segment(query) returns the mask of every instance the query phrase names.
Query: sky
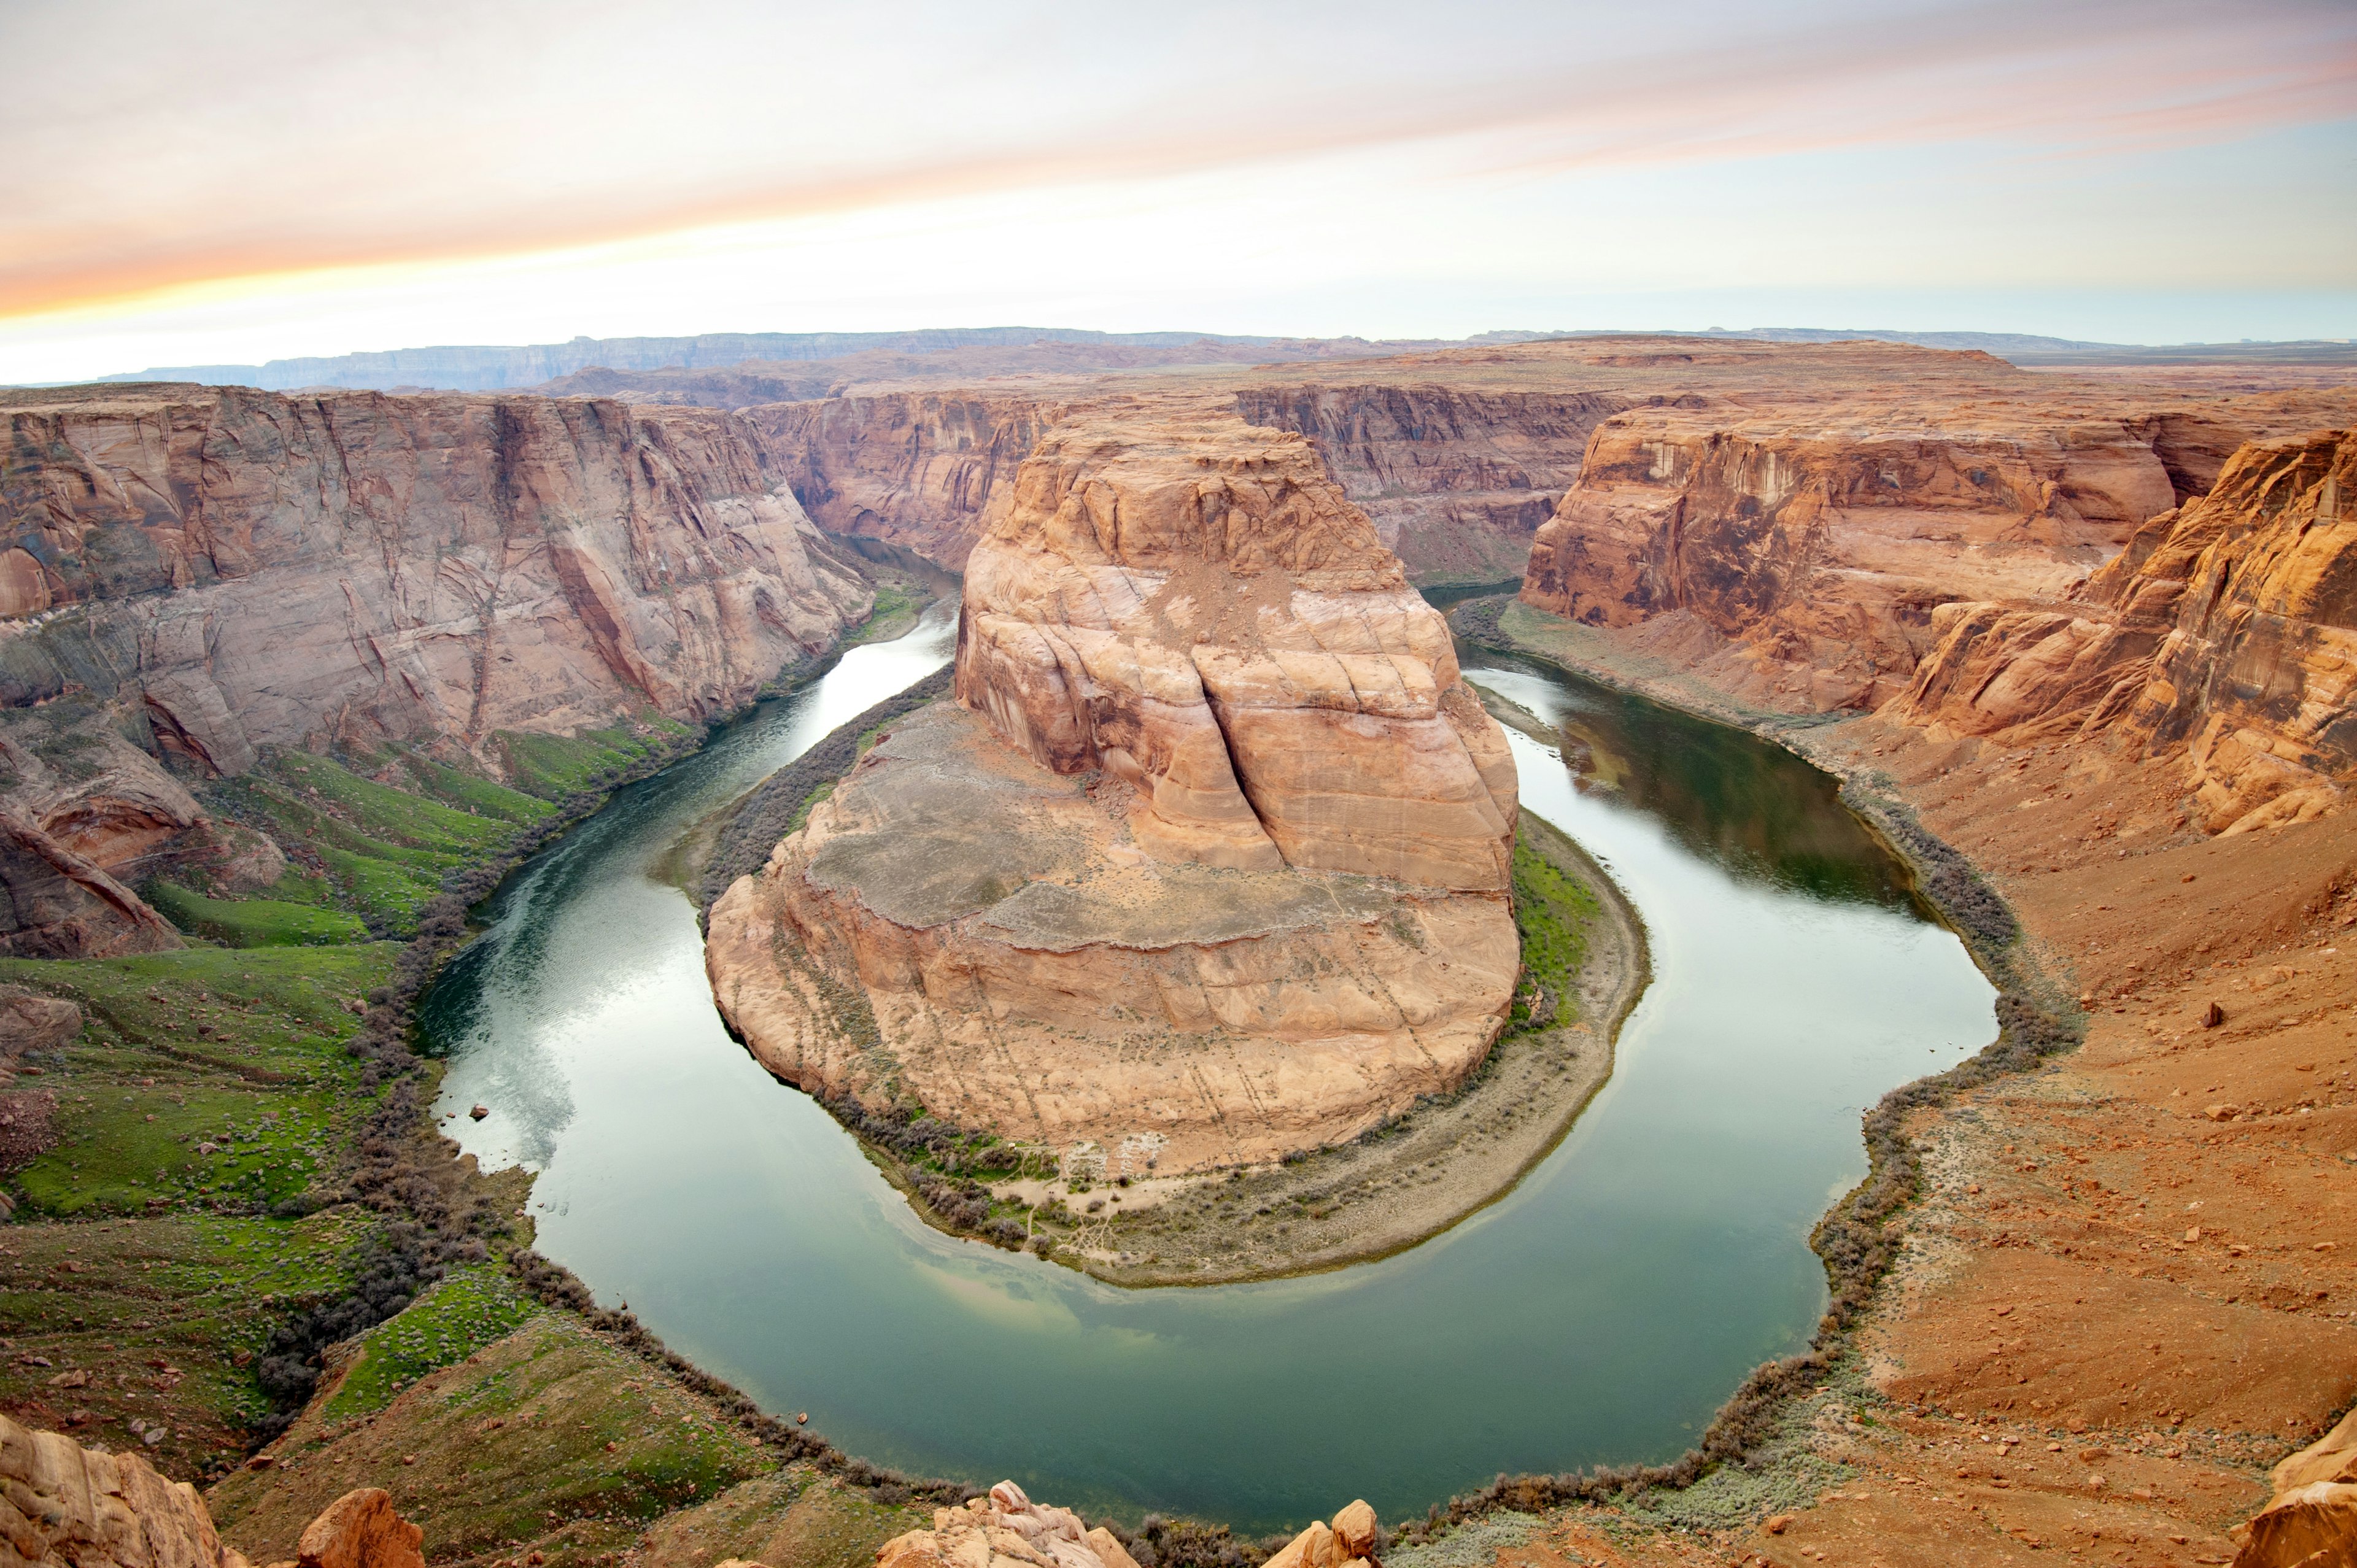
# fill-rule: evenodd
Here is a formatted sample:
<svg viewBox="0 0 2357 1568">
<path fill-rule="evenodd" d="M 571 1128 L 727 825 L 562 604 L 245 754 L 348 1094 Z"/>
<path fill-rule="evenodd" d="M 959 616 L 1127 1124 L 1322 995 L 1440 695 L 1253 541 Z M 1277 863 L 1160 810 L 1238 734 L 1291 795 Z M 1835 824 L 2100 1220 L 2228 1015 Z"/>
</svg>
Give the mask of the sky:
<svg viewBox="0 0 2357 1568">
<path fill-rule="evenodd" d="M 1449 0 L 1178 4 L 503 0 L 500 5 L 0 0 L 0 383 L 443 343 L 516 343 L 630 335 L 1010 325 L 1422 338 L 1506 328 L 1831 327 L 2011 331 L 2138 342 L 2357 336 L 2357 6 L 2343 0 Z"/>
</svg>

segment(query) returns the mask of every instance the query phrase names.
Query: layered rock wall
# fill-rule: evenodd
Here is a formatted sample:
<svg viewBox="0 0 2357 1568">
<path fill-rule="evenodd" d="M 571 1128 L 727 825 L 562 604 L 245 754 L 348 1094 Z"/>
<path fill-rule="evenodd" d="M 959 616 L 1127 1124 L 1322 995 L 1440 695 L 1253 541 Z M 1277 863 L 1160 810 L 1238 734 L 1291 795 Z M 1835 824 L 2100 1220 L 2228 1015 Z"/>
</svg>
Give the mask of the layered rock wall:
<svg viewBox="0 0 2357 1568">
<path fill-rule="evenodd" d="M 1492 583 L 1523 575 L 1534 535 L 1579 472 L 1589 436 L 1600 421 L 1632 405 L 1632 398 L 1610 392 L 1470 390 L 1437 382 L 1425 384 L 1301 385 L 1247 388 L 1236 392 L 1236 408 L 1246 423 L 1302 433 L 1317 446 L 1351 499 L 1368 512 L 1383 542 L 1418 583 Z"/>
<path fill-rule="evenodd" d="M 745 410 L 745 417 L 759 433 L 771 471 L 785 480 L 820 527 L 832 534 L 876 539 L 911 551 L 952 571 L 962 570 L 992 498 L 1065 408 L 1057 399 L 1017 393 L 910 392 L 770 405 Z"/>
<path fill-rule="evenodd" d="M 1522 596 L 1528 603 L 1591 625 L 1625 628 L 1681 612 L 1714 640 L 1739 644 L 1731 682 L 1769 705 L 1819 709 L 1870 705 L 1899 693 L 1932 642 L 1932 610 L 1955 598 L 2056 599 L 2176 499 L 2169 467 L 2147 442 L 2117 422 L 2045 423 L 1882 414 L 1862 427 L 1826 429 L 1820 421 L 1663 408 L 1619 414 L 1596 430 L 1579 479 L 1536 537 Z"/>
<path fill-rule="evenodd" d="M 206 824 L 195 801 L 157 758 L 202 776 L 242 773 L 264 744 L 310 747 L 389 739 L 455 746 L 495 766 L 498 730 L 572 731 L 651 711 L 693 721 L 738 707 L 784 667 L 821 653 L 872 600 L 858 571 L 833 556 L 788 489 L 763 473 L 757 433 L 729 413 L 506 397 L 278 396 L 235 388 L 131 386 L 0 394 L 8 443 L 0 472 L 0 949 L 59 956 L 169 944 L 172 936 L 116 875 Z"/>
<path fill-rule="evenodd" d="M 1941 639 L 1889 714 L 1905 721 L 2015 744 L 2043 738 L 2108 739 L 2147 757 L 2183 750 L 2201 817 L 2212 831 L 2232 831 L 2308 818 L 2337 806 L 2357 761 L 2357 433 L 2343 430 L 2248 445 L 2229 459 L 2208 495 L 2156 515 L 2065 603 L 2048 607 L 1973 601 L 1943 607 L 1933 625 Z"/>
<path fill-rule="evenodd" d="M 135 687 L 169 743 L 214 770 L 235 771 L 255 743 L 301 744 L 350 735 L 476 740 L 496 728 L 563 729 L 644 707 L 689 719 L 737 706 L 785 663 L 824 649 L 867 601 L 863 582 L 828 559 L 791 493 L 762 473 L 757 435 L 736 416 L 703 410 L 638 411 L 606 403 L 497 397 L 277 396 L 234 388 L 135 388 L 8 396 L 9 458 L 0 477 L 1 700 L 16 706 L 81 686 Z"/>
</svg>

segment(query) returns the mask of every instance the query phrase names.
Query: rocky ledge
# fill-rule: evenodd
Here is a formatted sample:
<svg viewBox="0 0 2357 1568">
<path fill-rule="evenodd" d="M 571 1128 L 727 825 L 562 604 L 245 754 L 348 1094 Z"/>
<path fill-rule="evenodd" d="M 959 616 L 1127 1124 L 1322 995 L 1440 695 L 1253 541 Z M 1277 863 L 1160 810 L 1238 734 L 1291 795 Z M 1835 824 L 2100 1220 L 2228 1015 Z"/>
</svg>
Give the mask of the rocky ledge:
<svg viewBox="0 0 2357 1568">
<path fill-rule="evenodd" d="M 1300 436 L 1163 408 L 1060 426 L 1006 486 L 968 565 L 953 705 L 934 706 L 898 724 L 754 875 L 738 880 L 712 908 L 707 961 L 721 1011 L 770 1070 L 815 1092 L 920 1105 L 936 1119 L 1035 1144 L 1111 1176 L 1178 1173 L 1270 1160 L 1350 1138 L 1471 1073 L 1506 1017 L 1520 964 L 1508 891 L 1516 810 L 1512 763 L 1502 735 L 1459 678 L 1447 630 Z"/>
<path fill-rule="evenodd" d="M 1014 1481 L 1003 1481 L 960 1508 L 936 1509 L 932 1529 L 909 1531 L 886 1543 L 877 1553 L 877 1568 L 1137 1568 L 1136 1563 L 1114 1533 L 1103 1527 L 1090 1528 L 1070 1509 L 1033 1503 Z M 1357 1562 L 1373 1564 L 1380 1538 L 1376 1515 L 1366 1502 L 1358 1499 L 1339 1512 L 1330 1525 L 1313 1522 L 1270 1560 L 1264 1568 L 1343 1568 Z"/>
</svg>

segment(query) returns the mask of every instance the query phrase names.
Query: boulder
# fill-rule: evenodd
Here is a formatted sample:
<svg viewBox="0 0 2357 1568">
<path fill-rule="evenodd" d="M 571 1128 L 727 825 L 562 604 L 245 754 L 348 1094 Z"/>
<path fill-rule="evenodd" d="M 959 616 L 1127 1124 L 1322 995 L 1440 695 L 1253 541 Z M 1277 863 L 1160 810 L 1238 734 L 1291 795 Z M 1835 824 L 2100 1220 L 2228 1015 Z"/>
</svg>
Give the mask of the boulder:
<svg viewBox="0 0 2357 1568">
<path fill-rule="evenodd" d="M 345 1493 L 309 1522 L 300 1536 L 297 1546 L 299 1568 L 424 1568 L 421 1528 L 400 1518 L 386 1490 L 368 1487 Z"/>
<path fill-rule="evenodd" d="M 1344 1563 L 1373 1560 L 1379 1537 L 1376 1517 L 1369 1503 L 1357 1499 L 1336 1515 L 1330 1525 L 1313 1522 L 1265 1564 L 1264 1568 L 1341 1568 Z"/>
<path fill-rule="evenodd" d="M 13 1063 L 28 1051 L 57 1049 L 79 1037 L 84 1022 L 79 1006 L 70 1001 L 47 996 L 16 985 L 0 985 L 0 1065 Z"/>
<path fill-rule="evenodd" d="M 100 958 L 174 950 L 183 945 L 178 934 L 137 896 L 105 870 L 67 847 L 38 826 L 0 808 L 0 956 L 38 958 Z"/>
<path fill-rule="evenodd" d="M 2357 1562 L 2357 1485 L 2318 1481 L 2282 1493 L 2235 1532 L 2241 1543 L 2233 1568 L 2343 1568 Z"/>
<path fill-rule="evenodd" d="M 877 1551 L 877 1568 L 1137 1568 L 1117 1540 L 1102 1528 L 1090 1530 L 1071 1510 L 1032 1503 L 1016 1483 L 1004 1480 L 961 1508 L 935 1509 L 932 1529 L 910 1531 L 893 1539 Z"/>
</svg>

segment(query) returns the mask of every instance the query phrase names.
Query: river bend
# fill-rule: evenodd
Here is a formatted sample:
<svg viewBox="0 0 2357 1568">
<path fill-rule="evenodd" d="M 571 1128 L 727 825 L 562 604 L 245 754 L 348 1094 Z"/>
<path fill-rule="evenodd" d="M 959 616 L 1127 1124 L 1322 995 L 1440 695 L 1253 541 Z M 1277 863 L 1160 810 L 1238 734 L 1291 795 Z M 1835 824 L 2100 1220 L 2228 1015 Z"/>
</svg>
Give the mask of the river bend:
<svg viewBox="0 0 2357 1568">
<path fill-rule="evenodd" d="M 1865 1172 L 1859 1114 L 1889 1088 L 1969 1056 L 1993 1037 L 1992 993 L 1955 938 L 1925 917 L 1898 867 L 1835 800 L 1832 780 L 1765 742 L 1536 667 L 1464 649 L 1468 677 L 1561 730 L 1561 748 L 1513 735 L 1523 806 L 1570 832 L 1613 871 L 1649 926 L 1655 981 L 1623 1028 L 1616 1073 L 1564 1141 L 1510 1196 L 1406 1253 L 1329 1273 L 1247 1285 L 1123 1292 L 1049 1263 L 943 1236 L 922 1224 L 823 1110 L 760 1070 L 726 1034 L 707 994 L 694 907 L 665 877 L 686 830 L 861 710 L 946 663 L 954 644 L 954 602 L 942 601 L 901 640 L 856 649 L 814 684 L 759 708 L 694 757 L 636 786 L 512 878 L 490 907 L 490 924 L 426 1001 L 425 1030 L 451 1062 L 439 1112 L 486 1102 L 489 1119 L 444 1122 L 486 1166 L 533 1166 L 540 1248 L 701 1365 L 877 1464 L 984 1482 L 1012 1476 L 1038 1497 L 1125 1515 L 1184 1511 L 1257 1530 L 1300 1524 L 1361 1495 L 1395 1520 L 1499 1474 L 1674 1457 L 1755 1363 L 1804 1346 L 1826 1295 L 1807 1234 L 1828 1203 Z"/>
</svg>

